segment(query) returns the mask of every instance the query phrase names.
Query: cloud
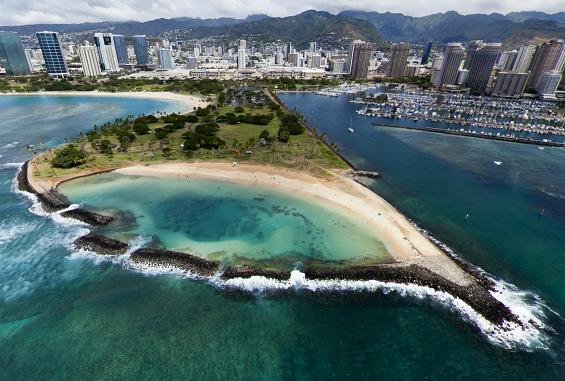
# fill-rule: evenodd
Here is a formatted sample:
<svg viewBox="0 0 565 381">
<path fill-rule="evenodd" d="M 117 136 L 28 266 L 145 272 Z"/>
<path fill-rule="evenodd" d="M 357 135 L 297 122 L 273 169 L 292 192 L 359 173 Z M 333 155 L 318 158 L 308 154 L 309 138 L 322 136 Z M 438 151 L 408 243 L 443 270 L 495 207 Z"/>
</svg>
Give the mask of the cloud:
<svg viewBox="0 0 565 381">
<path fill-rule="evenodd" d="M 178 17 L 182 16 L 207 18 L 220 17 L 244 17 L 250 14 L 264 13 L 273 16 L 285 16 L 294 14 L 310 9 L 324 10 L 335 13 L 345 9 L 385 12 L 396 12 L 414 16 L 419 16 L 452 10 L 465 14 L 476 13 L 508 12 L 526 10 L 544 11 L 550 13 L 564 10 L 562 0 L 408 0 L 402 1 L 392 0 L 310 0 L 129 0 L 1 0 L 0 25 L 14 25 L 44 23 L 77 23 L 81 22 L 137 20 L 142 21 L 163 17 Z"/>
</svg>

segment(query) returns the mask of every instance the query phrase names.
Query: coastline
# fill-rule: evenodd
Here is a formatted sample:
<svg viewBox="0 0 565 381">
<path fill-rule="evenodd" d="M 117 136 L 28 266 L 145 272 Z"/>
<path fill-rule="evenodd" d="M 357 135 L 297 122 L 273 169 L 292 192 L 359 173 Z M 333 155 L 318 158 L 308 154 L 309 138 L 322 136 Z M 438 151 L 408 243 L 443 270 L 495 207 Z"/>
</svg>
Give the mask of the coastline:
<svg viewBox="0 0 565 381">
<path fill-rule="evenodd" d="M 194 108 L 201 107 L 206 107 L 209 103 L 205 101 L 203 97 L 192 95 L 169 92 L 144 91 L 126 92 L 103 92 L 96 90 L 91 91 L 51 91 L 25 92 L 4 93 L 0 92 L 0 96 L 82 96 L 105 97 L 139 98 L 179 102 L 186 106 L 186 110 L 183 112 L 191 112 Z"/>
<path fill-rule="evenodd" d="M 487 283 L 463 261 L 452 258 L 429 239 L 405 217 L 378 195 L 351 179 L 337 175 L 334 179 L 321 181 L 309 175 L 284 168 L 248 165 L 246 171 L 232 170 L 230 163 L 182 163 L 127 167 L 115 172 L 126 175 L 155 176 L 187 176 L 187 168 L 195 168 L 189 175 L 221 181 L 242 181 L 251 186 L 264 181 L 281 188 L 284 180 L 286 190 L 300 191 L 306 198 L 320 196 L 319 191 L 329 191 L 316 201 L 329 202 L 335 207 L 349 207 L 350 213 L 360 206 L 367 213 L 375 204 L 382 208 L 376 216 L 394 225 L 395 232 L 385 231 L 378 235 L 390 252 L 388 245 L 397 245 L 394 250 L 409 248 L 408 252 L 396 251 L 396 263 L 368 266 L 358 266 L 342 269 L 307 269 L 303 275 L 312 280 L 375 281 L 403 285 L 415 285 L 446 293 L 462 301 L 494 325 L 507 331 L 509 323 L 520 328 L 524 324 L 504 303 L 494 296 L 492 284 Z M 216 263 L 190 254 L 171 251 L 160 247 L 136 249 L 130 256 L 130 263 L 147 268 L 174 268 L 202 277 L 235 281 L 263 277 L 282 280 L 293 276 L 287 271 L 272 271 L 259 268 L 233 267 L 222 268 Z M 26 162 L 18 175 L 18 188 L 36 195 L 43 206 L 52 211 L 60 211 L 70 206 L 64 196 L 58 193 L 54 187 L 47 193 L 37 191 L 34 187 L 34 180 Z M 110 252 L 124 243 L 103 236 L 91 235 L 75 241 L 75 247 L 89 247 L 104 255 L 114 255 Z M 354 193 L 342 200 L 344 190 Z M 83 211 L 94 219 L 100 216 L 88 211 Z M 98 173 L 93 171 L 76 177 L 81 177 Z M 357 198 L 358 204 L 351 198 Z M 69 218 L 78 218 L 70 214 Z M 55 207 L 50 209 L 52 202 Z"/>
<path fill-rule="evenodd" d="M 236 183 L 251 186 L 271 188 L 290 193 L 339 210 L 346 215 L 351 216 L 364 224 L 381 240 L 396 263 L 408 265 L 418 264 L 440 274 L 450 280 L 463 286 L 471 284 L 473 280 L 463 271 L 444 253 L 411 224 L 407 219 L 390 204 L 373 192 L 351 179 L 336 173 L 332 180 L 322 180 L 301 172 L 283 168 L 260 165 L 250 165 L 240 164 L 235 168 L 229 163 L 203 162 L 205 163 L 183 163 L 159 164 L 148 166 L 132 166 L 115 170 L 118 174 L 129 175 L 163 177 L 188 177 Z"/>
</svg>

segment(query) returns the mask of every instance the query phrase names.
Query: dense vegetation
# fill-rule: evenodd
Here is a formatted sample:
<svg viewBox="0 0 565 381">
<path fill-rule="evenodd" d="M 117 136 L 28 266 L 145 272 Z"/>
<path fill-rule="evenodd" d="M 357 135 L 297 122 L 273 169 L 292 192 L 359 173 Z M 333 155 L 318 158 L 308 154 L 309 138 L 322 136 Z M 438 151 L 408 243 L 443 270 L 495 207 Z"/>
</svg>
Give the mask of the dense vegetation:
<svg viewBox="0 0 565 381">
<path fill-rule="evenodd" d="M 64 147 L 56 151 L 54 156 L 51 162 L 54 167 L 59 168 L 70 168 L 78 166 L 85 163 L 87 157 L 85 153 L 75 145 L 71 144 Z"/>
<path fill-rule="evenodd" d="M 204 79 L 184 79 L 186 80 L 172 79 L 163 80 L 156 78 L 144 78 L 140 79 L 111 77 L 102 79 L 91 79 L 82 77 L 63 79 L 56 79 L 43 74 L 38 76 L 20 77 L 14 77 L 0 80 L 0 91 L 14 91 L 25 92 L 48 91 L 91 91 L 96 90 L 110 92 L 133 91 L 142 91 L 146 90 L 155 91 L 163 91 L 193 93 L 198 93 L 205 95 L 216 94 L 224 90 L 224 84 L 216 80 Z"/>
</svg>

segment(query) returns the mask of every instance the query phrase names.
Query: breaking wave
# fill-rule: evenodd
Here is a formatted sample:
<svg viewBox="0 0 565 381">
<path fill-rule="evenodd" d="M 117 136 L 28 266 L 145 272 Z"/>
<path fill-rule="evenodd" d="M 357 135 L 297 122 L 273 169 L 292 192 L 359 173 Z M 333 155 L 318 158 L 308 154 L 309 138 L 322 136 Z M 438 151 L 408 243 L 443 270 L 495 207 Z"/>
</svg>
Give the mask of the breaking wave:
<svg viewBox="0 0 565 381">
<path fill-rule="evenodd" d="M 218 288 L 239 290 L 250 293 L 263 294 L 282 291 L 289 292 L 305 291 L 319 293 L 342 292 L 367 292 L 387 294 L 392 293 L 405 297 L 431 300 L 454 312 L 479 329 L 486 339 L 493 344 L 508 349 L 519 349 L 529 351 L 549 348 L 549 333 L 552 329 L 544 324 L 546 308 L 541 299 L 533 293 L 523 291 L 510 284 L 488 277 L 495 283 L 495 290 L 491 292 L 493 296 L 505 304 L 520 321 L 522 325 L 508 322 L 502 327 L 494 325 L 460 299 L 448 293 L 435 290 L 429 287 L 372 280 L 366 281 L 342 280 L 314 280 L 306 278 L 305 274 L 297 270 L 292 271 L 289 279 L 284 281 L 258 276 L 225 280 L 221 278 L 221 271 L 210 277 L 205 277 L 170 266 L 156 266 L 136 263 L 130 260 L 131 253 L 144 246 L 150 241 L 150 237 L 138 237 L 130 242 L 126 253 L 119 256 L 104 256 L 82 249 L 76 249 L 72 244 L 75 239 L 89 231 L 86 225 L 73 219 L 64 218 L 59 214 L 79 206 L 75 204 L 62 211 L 51 213 L 44 211 L 35 195 L 17 189 L 17 179 L 12 186 L 15 192 L 25 195 L 33 203 L 29 209 L 32 213 L 50 218 L 59 225 L 72 227 L 61 240 L 71 253 L 66 260 L 89 260 L 99 263 L 108 261 L 126 268 L 149 276 L 158 275 L 171 275 L 186 278 L 206 281 Z M 450 255 L 457 259 L 456 254 L 426 231 L 419 228 L 428 238 Z M 6 235 L 17 235 L 22 228 L 12 228 Z M 483 270 L 477 267 L 477 271 L 488 276 Z"/>
</svg>

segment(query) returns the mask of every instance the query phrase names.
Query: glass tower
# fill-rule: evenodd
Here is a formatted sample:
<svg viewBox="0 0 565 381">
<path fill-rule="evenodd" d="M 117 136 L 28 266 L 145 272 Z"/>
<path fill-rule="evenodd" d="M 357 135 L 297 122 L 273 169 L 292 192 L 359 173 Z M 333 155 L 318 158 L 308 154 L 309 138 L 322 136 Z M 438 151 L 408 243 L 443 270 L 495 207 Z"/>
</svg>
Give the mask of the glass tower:
<svg viewBox="0 0 565 381">
<path fill-rule="evenodd" d="M 125 39 L 123 35 L 118 35 L 114 34 L 113 36 L 115 51 L 116 51 L 118 63 L 121 65 L 126 64 L 128 64 L 128 57 L 126 44 Z"/>
<path fill-rule="evenodd" d="M 62 50 L 58 32 L 44 31 L 46 32 L 36 32 L 37 36 L 44 59 L 48 74 L 53 75 L 67 75 L 68 71 Z"/>
<path fill-rule="evenodd" d="M 148 65 L 149 63 L 148 51 L 148 47 L 145 35 L 137 35 L 132 37 L 136 59 L 138 65 Z"/>
<path fill-rule="evenodd" d="M 0 31 L 0 62 L 6 70 L 6 74 L 11 75 L 22 75 L 29 74 L 31 70 L 29 65 L 20 39 L 17 33 Z"/>
</svg>

